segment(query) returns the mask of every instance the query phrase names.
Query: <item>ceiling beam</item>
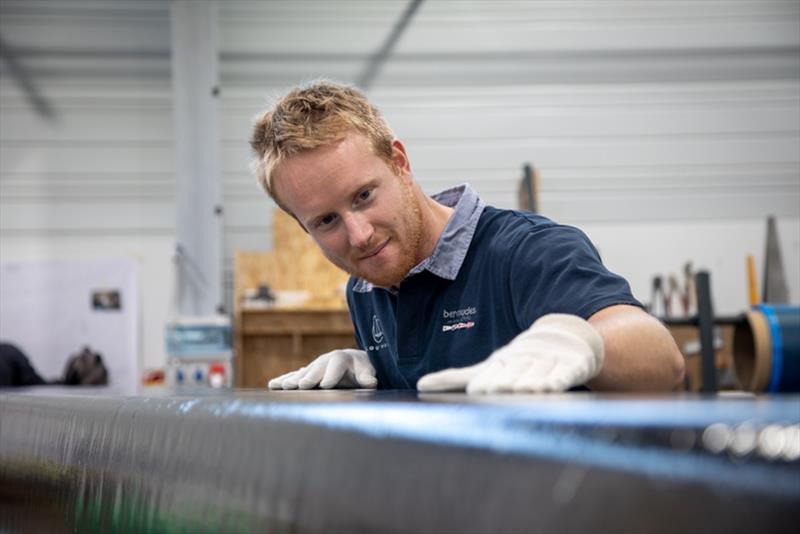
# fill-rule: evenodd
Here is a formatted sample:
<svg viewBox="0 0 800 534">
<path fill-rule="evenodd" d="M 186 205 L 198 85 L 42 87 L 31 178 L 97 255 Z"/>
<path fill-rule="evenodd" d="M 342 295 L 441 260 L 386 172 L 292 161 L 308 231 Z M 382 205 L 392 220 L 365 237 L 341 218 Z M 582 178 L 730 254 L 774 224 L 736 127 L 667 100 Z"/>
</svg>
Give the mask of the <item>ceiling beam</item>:
<svg viewBox="0 0 800 534">
<path fill-rule="evenodd" d="M 387 38 L 377 52 L 373 54 L 361 75 L 357 78 L 356 85 L 365 91 L 369 89 L 401 36 L 405 30 L 413 16 L 421 4 L 423 0 L 411 0 L 402 15 L 396 22 Z"/>
</svg>

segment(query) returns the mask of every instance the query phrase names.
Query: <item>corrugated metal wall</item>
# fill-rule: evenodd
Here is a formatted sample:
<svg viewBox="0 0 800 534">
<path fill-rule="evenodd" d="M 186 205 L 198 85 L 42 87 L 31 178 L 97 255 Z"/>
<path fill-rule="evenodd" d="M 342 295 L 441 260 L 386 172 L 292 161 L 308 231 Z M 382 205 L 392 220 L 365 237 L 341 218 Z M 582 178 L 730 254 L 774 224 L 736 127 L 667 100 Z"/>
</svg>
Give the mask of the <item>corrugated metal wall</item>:
<svg viewBox="0 0 800 534">
<path fill-rule="evenodd" d="M 778 215 L 793 298 L 800 298 L 800 54 L 800 1 L 503 1 L 429 0 L 422 2 L 369 91 L 407 146 L 417 178 L 429 193 L 468 180 L 490 204 L 513 208 L 523 162 L 536 164 L 542 174 L 542 209 L 546 215 L 587 229 L 612 267 L 629 277 L 640 297 L 646 299 L 650 274 L 677 269 L 685 258 L 713 269 L 719 309 L 730 310 L 744 307 L 743 250 L 761 255 L 765 215 Z M 169 297 L 174 220 L 169 3 L 165 1 L 1 1 L 0 30 L 4 48 L 0 85 L 0 248 L 2 256 L 129 253 L 139 256 L 144 267 L 145 364 L 161 364 L 161 328 Z M 269 248 L 271 202 L 259 191 L 248 169 L 250 119 L 273 95 L 298 82 L 322 76 L 348 82 L 359 79 L 409 4 L 405 1 L 256 2 L 220 1 L 221 134 L 225 209 L 226 283 L 231 284 L 230 262 L 234 248 Z M 26 79 L 42 99 L 36 107 L 18 81 Z"/>
</svg>

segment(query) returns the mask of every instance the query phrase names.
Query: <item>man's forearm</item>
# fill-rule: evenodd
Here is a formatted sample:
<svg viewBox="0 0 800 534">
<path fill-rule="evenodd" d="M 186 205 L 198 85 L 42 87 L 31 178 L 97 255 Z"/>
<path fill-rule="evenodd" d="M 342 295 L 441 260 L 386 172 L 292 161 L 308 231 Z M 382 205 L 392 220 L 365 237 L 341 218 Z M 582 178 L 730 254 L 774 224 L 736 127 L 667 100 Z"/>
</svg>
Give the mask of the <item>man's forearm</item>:
<svg viewBox="0 0 800 534">
<path fill-rule="evenodd" d="M 620 391 L 669 391 L 682 381 L 684 373 L 684 359 L 668 330 L 657 320 L 639 308 L 619 305 L 607 308 L 593 315 L 589 321 L 600 333 L 604 341 L 605 357 L 603 366 L 599 374 L 586 384 L 593 390 Z"/>
</svg>

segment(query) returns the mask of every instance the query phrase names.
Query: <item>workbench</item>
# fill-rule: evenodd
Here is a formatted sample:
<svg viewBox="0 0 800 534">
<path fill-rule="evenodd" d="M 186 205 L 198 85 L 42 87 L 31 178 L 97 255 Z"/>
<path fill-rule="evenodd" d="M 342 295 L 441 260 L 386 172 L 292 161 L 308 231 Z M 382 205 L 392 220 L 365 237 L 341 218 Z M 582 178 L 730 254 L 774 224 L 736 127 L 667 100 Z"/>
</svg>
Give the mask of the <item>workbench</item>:
<svg viewBox="0 0 800 534">
<path fill-rule="evenodd" d="M 665 396 L 627 396 L 584 393 L 472 397 L 466 395 L 384 391 L 151 390 L 139 396 L 59 388 L 0 390 L 0 530 L 96 531 L 339 532 L 795 532 L 800 492 L 800 464 L 792 444 L 771 438 L 791 436 L 800 419 L 800 396 L 723 395 L 705 398 L 690 393 Z"/>
</svg>

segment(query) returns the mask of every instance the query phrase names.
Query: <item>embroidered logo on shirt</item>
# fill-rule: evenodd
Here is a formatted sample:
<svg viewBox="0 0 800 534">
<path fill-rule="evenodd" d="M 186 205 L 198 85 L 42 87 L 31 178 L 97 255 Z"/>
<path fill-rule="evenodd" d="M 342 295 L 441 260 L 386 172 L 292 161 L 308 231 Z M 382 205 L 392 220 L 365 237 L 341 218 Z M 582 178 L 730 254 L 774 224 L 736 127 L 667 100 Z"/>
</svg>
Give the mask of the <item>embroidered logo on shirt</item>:
<svg viewBox="0 0 800 534">
<path fill-rule="evenodd" d="M 464 329 L 467 328 L 471 328 L 475 326 L 475 324 L 472 320 L 468 322 L 462 322 L 451 325 L 443 325 L 442 332 L 446 332 L 454 330 Z"/>
<path fill-rule="evenodd" d="M 384 333 L 382 325 L 380 321 L 376 315 L 373 315 L 372 330 L 372 336 L 376 344 L 382 343 L 384 339 Z"/>
<path fill-rule="evenodd" d="M 375 345 L 371 345 L 367 347 L 367 351 L 375 351 L 383 349 L 388 348 L 388 344 L 385 340 L 385 335 L 381 321 L 378 319 L 377 315 L 373 315 L 373 318 L 371 332 Z"/>
<path fill-rule="evenodd" d="M 447 332 L 464 329 L 472 328 L 476 325 L 474 319 L 478 312 L 475 307 L 467 307 L 467 308 L 452 310 L 443 310 L 443 321 L 442 332 Z"/>
</svg>

